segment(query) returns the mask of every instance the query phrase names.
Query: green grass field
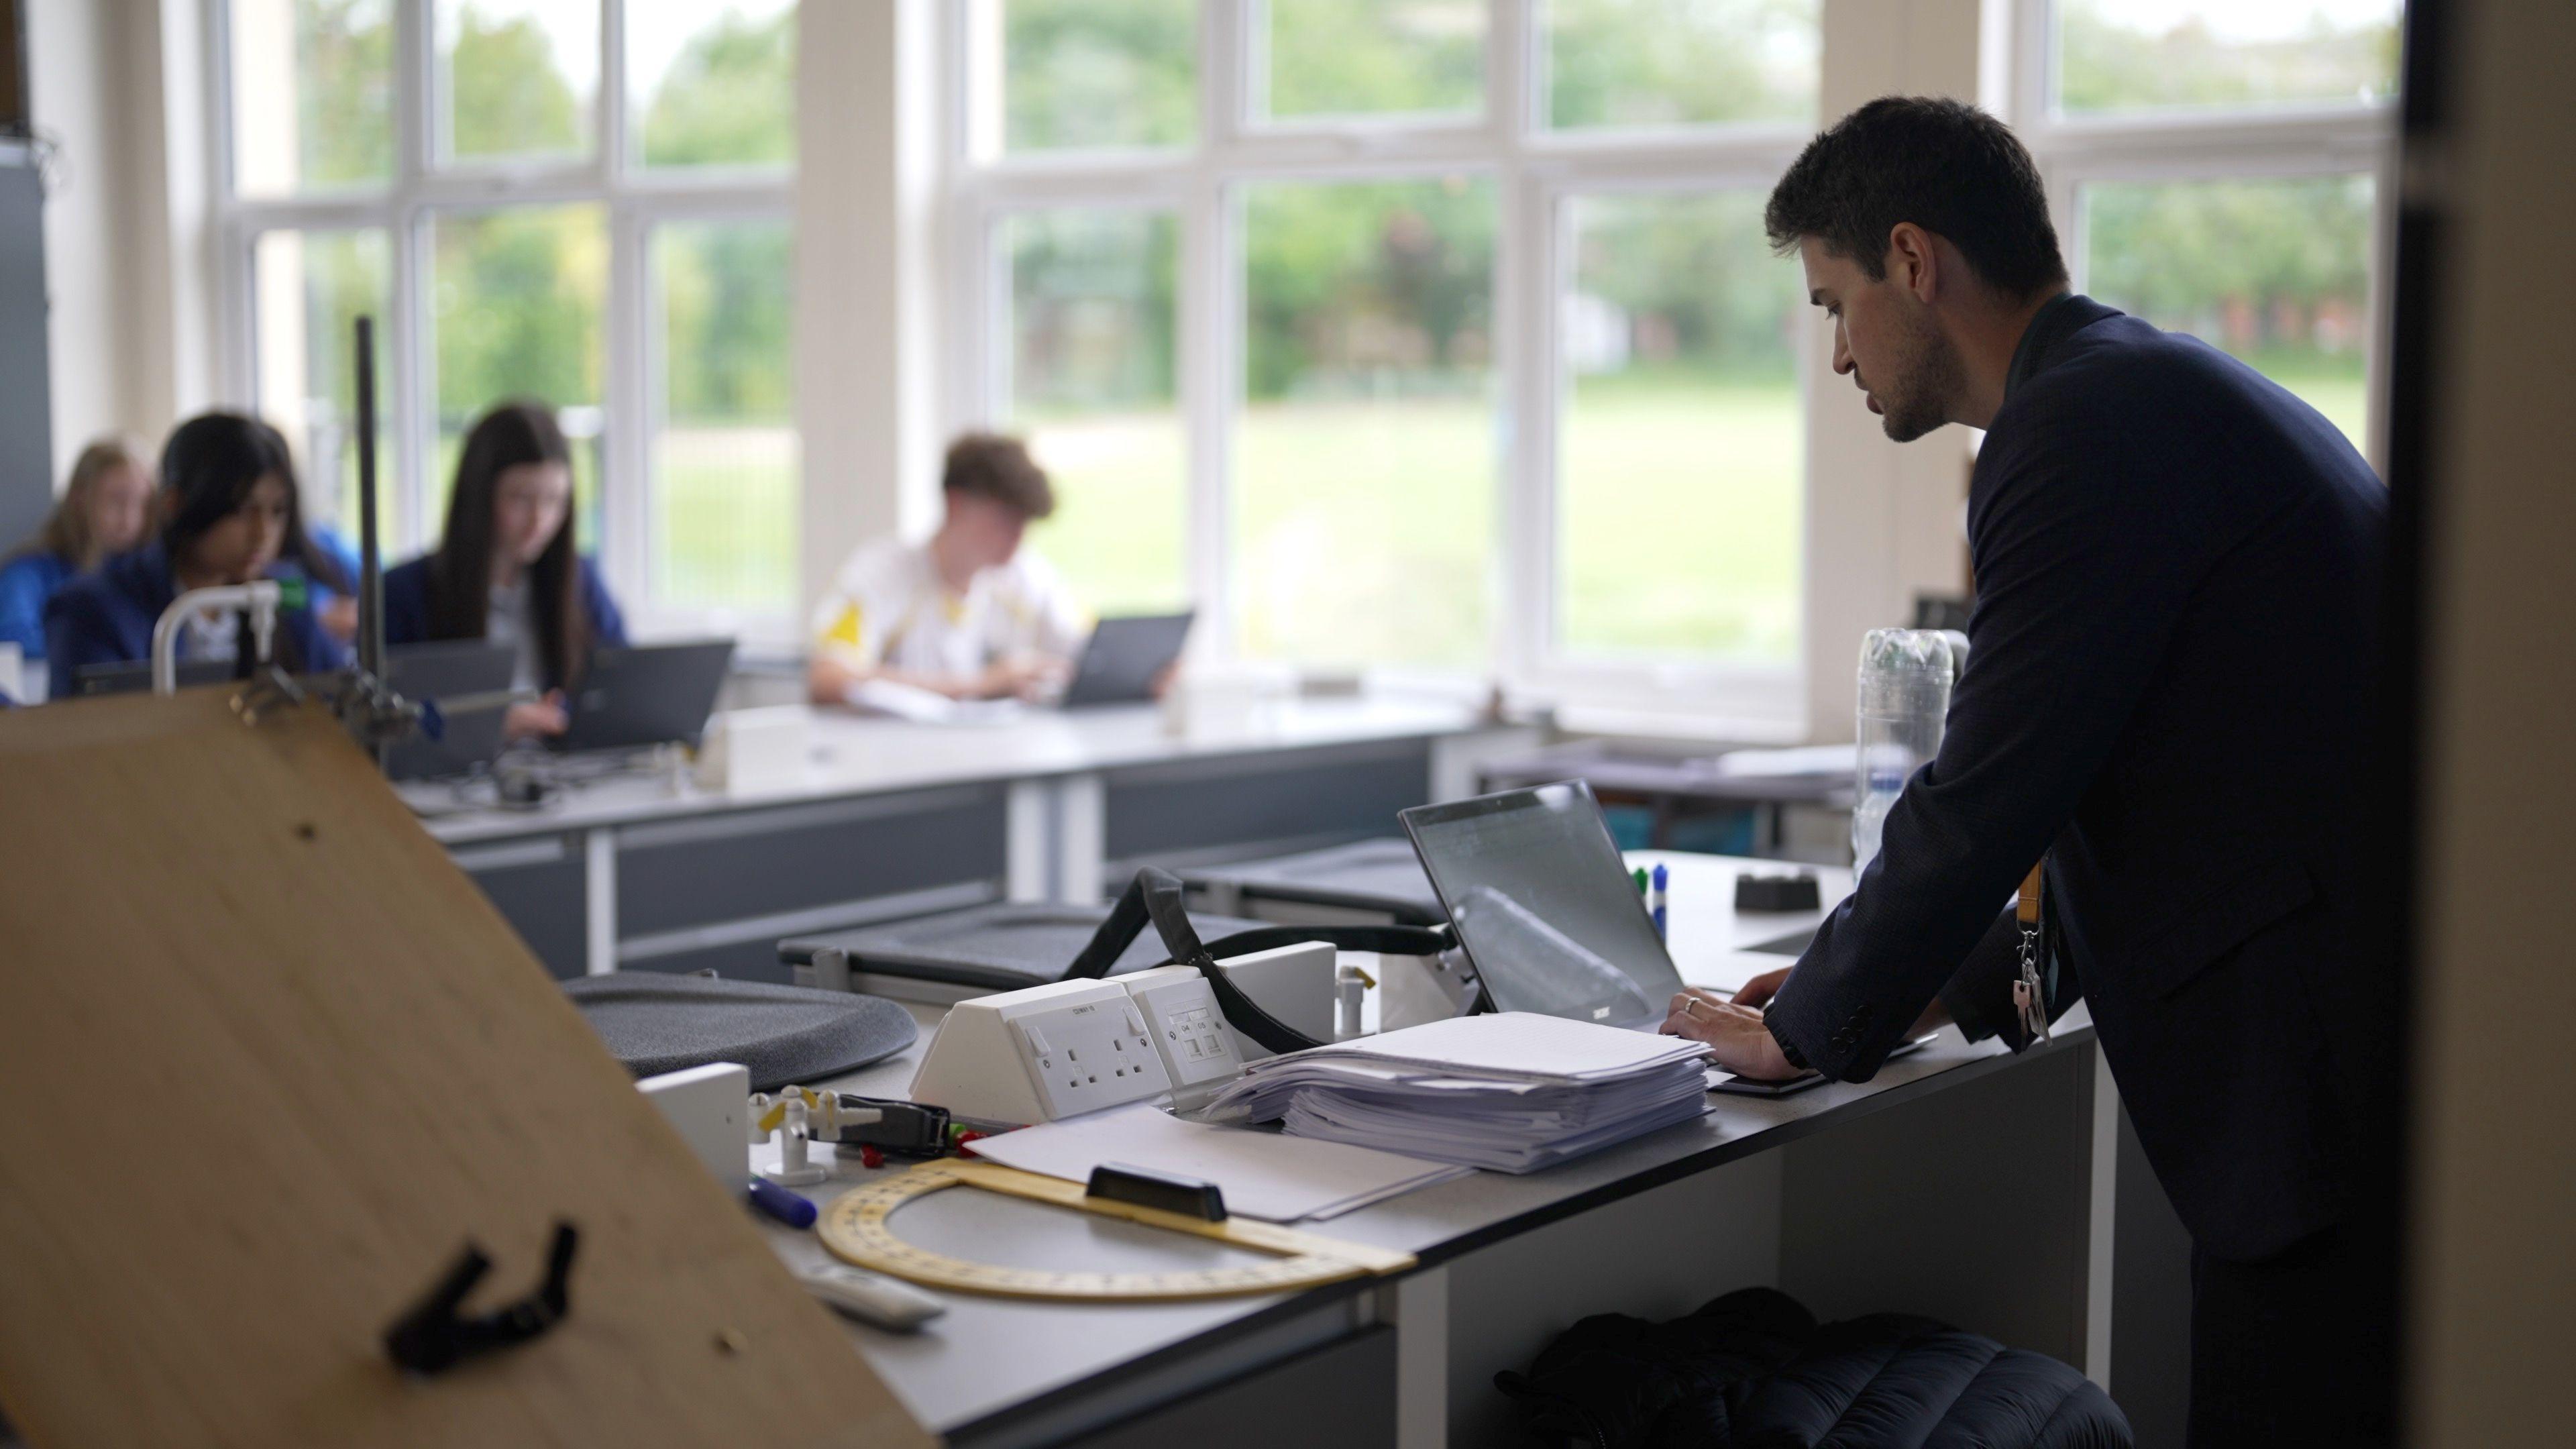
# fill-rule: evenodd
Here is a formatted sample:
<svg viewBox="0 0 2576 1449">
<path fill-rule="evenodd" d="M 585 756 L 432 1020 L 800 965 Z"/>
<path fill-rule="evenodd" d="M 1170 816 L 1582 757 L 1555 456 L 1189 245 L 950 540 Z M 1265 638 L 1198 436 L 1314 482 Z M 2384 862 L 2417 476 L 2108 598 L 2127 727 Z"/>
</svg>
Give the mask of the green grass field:
<svg viewBox="0 0 2576 1449">
<path fill-rule="evenodd" d="M 1244 409 L 1235 458 L 1232 579 L 1246 653 L 1333 663 L 1479 664 L 1506 581 L 1494 577 L 1498 485 L 1492 414 L 1481 400 L 1435 400 L 1393 404 L 1263 404 Z M 1565 429 L 1561 629 L 1588 653 L 1785 655 L 1796 646 L 1799 434 L 1794 392 L 1784 387 L 1578 390 Z M 1039 421 L 1031 431 L 1066 503 L 1032 538 L 1102 610 L 1169 606 L 1183 599 L 1185 508 L 1178 423 L 1168 416 Z"/>
<path fill-rule="evenodd" d="M 1231 579 L 1246 653 L 1319 662 L 1480 665 L 1501 591 L 1518 585 L 1495 577 L 1498 489 L 1492 413 L 1480 399 L 1367 403 L 1270 403 L 1245 408 L 1236 442 Z M 1561 433 L 1557 635 L 1571 651 L 1590 657 L 1791 659 L 1798 645 L 1803 430 L 1793 387 L 1684 377 L 1585 383 L 1572 393 Z M 1175 606 L 1186 598 L 1184 448 L 1177 416 L 1168 413 L 1031 420 L 1030 433 L 1065 502 L 1031 537 L 1093 607 L 1108 612 Z M 793 431 L 778 427 L 672 430 L 660 440 L 654 583 L 665 604 L 773 614 L 793 605 L 797 458 Z M 2367 397 L 2359 370 L 2281 370 L 2282 380 L 2358 441 Z"/>
</svg>

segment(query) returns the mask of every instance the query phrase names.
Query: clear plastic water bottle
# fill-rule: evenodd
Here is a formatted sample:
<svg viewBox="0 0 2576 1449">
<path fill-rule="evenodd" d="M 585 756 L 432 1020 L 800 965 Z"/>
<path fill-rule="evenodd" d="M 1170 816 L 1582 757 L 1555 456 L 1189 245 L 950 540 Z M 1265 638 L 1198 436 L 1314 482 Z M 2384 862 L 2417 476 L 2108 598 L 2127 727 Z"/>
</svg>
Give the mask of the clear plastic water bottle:
<svg viewBox="0 0 2576 1449">
<path fill-rule="evenodd" d="M 1884 820 L 1911 773 L 1936 755 L 1942 737 L 1951 689 L 1965 654 L 1965 636 L 1929 630 L 1883 629 L 1868 632 L 1860 652 L 1856 717 L 1857 759 L 1852 833 L 1856 873 L 1864 869 L 1879 851 Z"/>
</svg>

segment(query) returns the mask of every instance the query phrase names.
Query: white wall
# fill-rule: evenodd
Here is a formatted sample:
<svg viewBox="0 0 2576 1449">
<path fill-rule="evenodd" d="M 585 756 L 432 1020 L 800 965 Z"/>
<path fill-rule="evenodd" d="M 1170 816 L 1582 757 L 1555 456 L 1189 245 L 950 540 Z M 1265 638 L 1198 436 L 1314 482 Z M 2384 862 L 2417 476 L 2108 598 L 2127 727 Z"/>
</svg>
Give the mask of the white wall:
<svg viewBox="0 0 2576 1449">
<path fill-rule="evenodd" d="M 936 7 L 927 0 L 884 0 L 864 5 L 808 4 L 800 7 L 799 46 L 796 351 L 803 472 L 800 605 L 809 608 L 855 545 L 888 531 L 926 532 L 936 500 L 938 340 L 935 307 L 943 285 L 938 208 L 940 122 Z"/>
<path fill-rule="evenodd" d="M 60 147 L 45 211 L 54 474 L 57 489 L 86 439 L 132 425 L 118 360 L 130 298 L 111 260 L 128 228 L 115 203 L 124 118 L 123 87 L 112 74 L 123 8 L 87 0 L 32 0 L 25 12 L 33 121 L 40 133 Z"/>
<path fill-rule="evenodd" d="M 29 0 L 26 12 L 31 106 L 38 131 L 59 146 L 58 179 L 45 204 L 53 445 L 57 487 L 81 446 L 99 434 L 124 430 L 152 447 L 176 420 L 212 399 L 214 333 L 200 7 L 191 0 Z"/>
<path fill-rule="evenodd" d="M 1856 661 L 1861 636 L 1870 628 L 1908 623 L 1916 592 L 1959 592 L 1966 583 L 1961 521 L 1970 457 L 1970 433 L 1953 424 L 1905 446 L 1889 442 L 1848 378 L 1833 375 L 1829 324 L 1811 310 L 1816 337 L 1808 358 L 1805 665 L 1808 731 L 1818 742 L 1853 739 Z M 1825 55 L 1820 112 L 1828 124 L 1875 97 L 1895 93 L 1980 97 L 1981 57 L 2001 55 L 1990 41 L 2001 23 L 1984 0 L 1825 0 Z"/>
</svg>

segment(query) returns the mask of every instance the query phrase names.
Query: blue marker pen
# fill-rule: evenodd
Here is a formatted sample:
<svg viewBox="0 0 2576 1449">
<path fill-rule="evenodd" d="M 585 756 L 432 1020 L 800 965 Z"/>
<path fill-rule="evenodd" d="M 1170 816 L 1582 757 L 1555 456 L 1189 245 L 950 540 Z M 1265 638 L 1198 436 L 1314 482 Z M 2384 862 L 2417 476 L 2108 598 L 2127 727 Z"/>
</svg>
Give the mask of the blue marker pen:
<svg viewBox="0 0 2576 1449">
<path fill-rule="evenodd" d="M 819 1216 L 815 1205 L 798 1193 L 755 1176 L 748 1184 L 747 1196 L 751 1204 L 776 1220 L 792 1228 L 809 1228 Z"/>
<path fill-rule="evenodd" d="M 1667 867 L 1659 862 L 1653 869 L 1651 879 L 1651 905 L 1653 924 L 1660 938 L 1667 935 L 1667 891 L 1669 876 Z"/>
</svg>

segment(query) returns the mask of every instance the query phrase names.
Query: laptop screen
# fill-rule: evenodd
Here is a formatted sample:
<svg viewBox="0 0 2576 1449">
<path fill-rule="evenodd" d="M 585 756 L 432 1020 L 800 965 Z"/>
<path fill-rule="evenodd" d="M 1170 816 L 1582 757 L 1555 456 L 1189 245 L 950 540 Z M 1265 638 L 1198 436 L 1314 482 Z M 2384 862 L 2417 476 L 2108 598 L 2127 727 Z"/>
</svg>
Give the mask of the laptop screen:
<svg viewBox="0 0 2576 1449">
<path fill-rule="evenodd" d="M 1638 1028 L 1657 1027 L 1683 983 L 1626 868 L 1588 785 L 1574 781 L 1405 811 L 1401 817 L 1456 929 L 1456 933 L 1498 1010 L 1531 1012 Z"/>
</svg>

